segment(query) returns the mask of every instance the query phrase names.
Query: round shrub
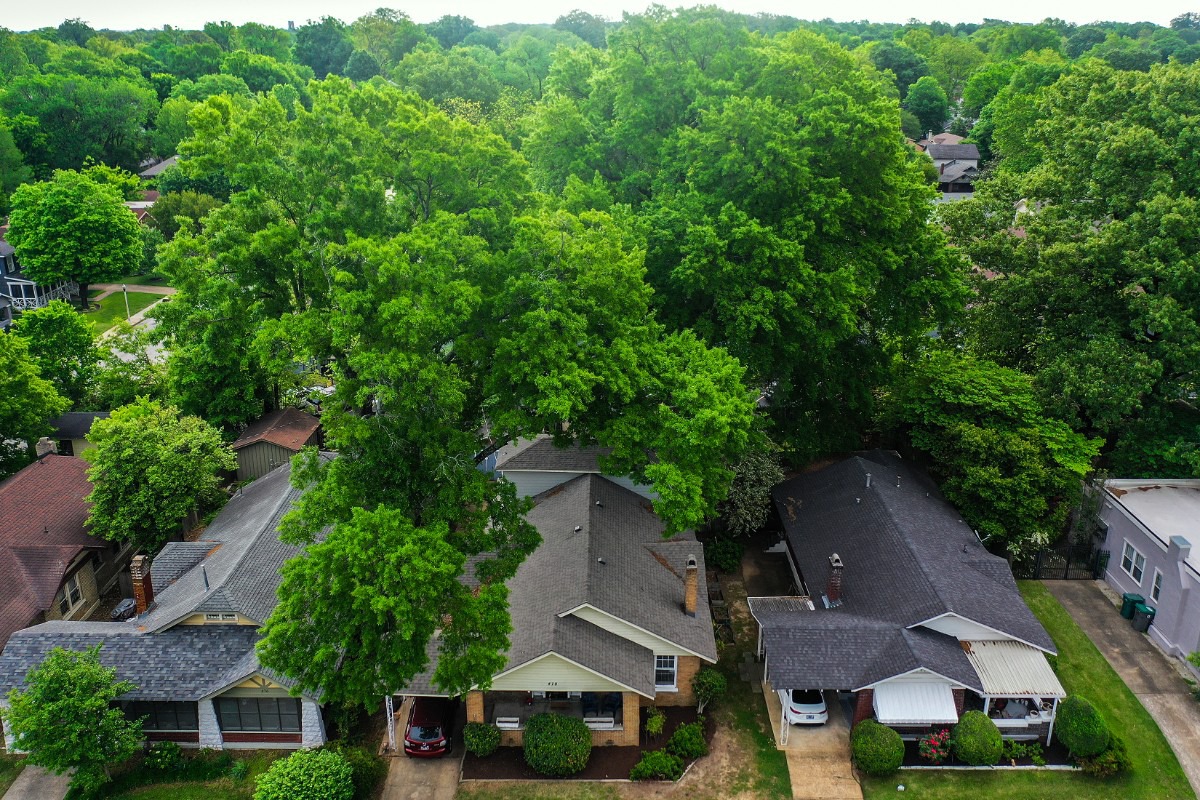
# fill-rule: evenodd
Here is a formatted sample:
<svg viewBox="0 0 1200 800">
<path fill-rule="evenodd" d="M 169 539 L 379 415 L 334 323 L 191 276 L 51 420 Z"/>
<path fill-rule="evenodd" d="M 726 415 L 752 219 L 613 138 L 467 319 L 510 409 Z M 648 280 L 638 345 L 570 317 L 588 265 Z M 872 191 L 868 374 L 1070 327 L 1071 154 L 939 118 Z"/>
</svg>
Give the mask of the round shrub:
<svg viewBox="0 0 1200 800">
<path fill-rule="evenodd" d="M 998 763 L 1003 752 L 1003 741 L 999 730 L 993 721 L 981 711 L 968 711 L 962 715 L 958 724 L 954 726 L 951 736 L 954 752 L 957 758 L 969 765 L 980 766 L 992 766 Z"/>
<path fill-rule="evenodd" d="M 501 739 L 501 732 L 496 726 L 478 722 L 470 722 L 464 727 L 463 734 L 464 743 L 467 750 L 477 756 L 484 757 L 491 755 L 499 746 Z"/>
<path fill-rule="evenodd" d="M 254 800 L 352 800 L 353 795 L 352 768 L 343 756 L 331 750 L 301 750 L 282 760 L 276 762 L 257 779 Z"/>
<path fill-rule="evenodd" d="M 720 536 L 704 545 L 705 558 L 707 563 L 721 572 L 729 574 L 737 572 L 740 568 L 744 545 L 741 541 L 729 536 Z"/>
<path fill-rule="evenodd" d="M 1082 771 L 1093 776 L 1103 778 L 1109 778 L 1128 771 L 1133 767 L 1123 741 L 1116 736 L 1112 736 L 1109 746 L 1104 752 L 1092 757 L 1079 759 L 1078 764 Z"/>
<path fill-rule="evenodd" d="M 686 761 L 702 757 L 708 753 L 708 747 L 704 735 L 702 723 L 698 722 L 680 724 L 667 742 L 666 750 Z"/>
<path fill-rule="evenodd" d="M 657 751 L 644 751 L 640 760 L 632 769 L 630 775 L 630 780 L 667 780 L 676 781 L 682 776 L 684 769 L 684 761 L 680 757 L 662 750 Z"/>
<path fill-rule="evenodd" d="M 1104 752 L 1108 747 L 1111 736 L 1107 726 L 1096 710 L 1086 699 L 1076 696 L 1069 696 L 1060 703 L 1057 713 L 1055 733 L 1074 758 L 1080 759 L 1092 757 Z"/>
<path fill-rule="evenodd" d="M 860 722 L 853 729 L 851 739 L 853 758 L 858 768 L 870 775 L 882 776 L 894 772 L 901 766 L 904 756 L 904 744 L 900 736 L 896 731 L 868 718 Z"/>
<path fill-rule="evenodd" d="M 526 725 L 524 737 L 524 754 L 526 762 L 540 774 L 555 777 L 562 777 L 576 774 L 586 767 L 592 746 L 591 733 L 582 719 L 547 713 L 531 716 Z"/>
<path fill-rule="evenodd" d="M 351 780 L 355 800 L 369 800 L 374 796 L 376 787 L 386 778 L 388 771 L 387 762 L 364 747 L 352 746 L 341 743 L 335 743 L 326 747 L 342 756 L 351 767 Z"/>
</svg>

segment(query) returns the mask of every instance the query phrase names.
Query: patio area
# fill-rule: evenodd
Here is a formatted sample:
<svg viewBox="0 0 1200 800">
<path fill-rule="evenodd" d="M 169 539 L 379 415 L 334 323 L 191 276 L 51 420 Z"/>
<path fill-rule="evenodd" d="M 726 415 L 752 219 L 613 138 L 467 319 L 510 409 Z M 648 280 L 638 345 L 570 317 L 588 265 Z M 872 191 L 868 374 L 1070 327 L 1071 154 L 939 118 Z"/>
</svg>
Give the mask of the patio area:
<svg viewBox="0 0 1200 800">
<path fill-rule="evenodd" d="M 492 692 L 485 696 L 485 718 L 502 730 L 521 730 L 531 716 L 543 713 L 552 713 L 580 718 L 593 730 L 623 730 L 622 717 L 623 701 L 620 693 L 574 692 L 548 693 L 524 692 Z"/>
</svg>

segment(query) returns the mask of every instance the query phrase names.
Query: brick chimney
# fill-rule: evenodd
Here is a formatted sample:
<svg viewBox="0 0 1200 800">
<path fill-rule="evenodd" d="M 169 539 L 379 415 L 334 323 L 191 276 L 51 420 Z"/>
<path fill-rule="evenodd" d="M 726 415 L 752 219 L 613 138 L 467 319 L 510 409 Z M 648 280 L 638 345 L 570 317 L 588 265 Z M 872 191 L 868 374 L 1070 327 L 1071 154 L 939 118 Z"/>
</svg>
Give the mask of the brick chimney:
<svg viewBox="0 0 1200 800">
<path fill-rule="evenodd" d="M 135 604 L 137 615 L 145 612 L 153 601 L 154 595 L 150 572 L 150 558 L 145 555 L 138 555 L 133 557 L 130 566 L 130 571 L 133 584 Z"/>
<path fill-rule="evenodd" d="M 695 618 L 697 611 L 698 579 L 698 568 L 695 554 L 689 554 L 686 561 L 686 567 L 684 583 L 685 587 L 684 610 L 687 615 Z"/>
<path fill-rule="evenodd" d="M 826 595 L 830 607 L 840 604 L 840 598 L 842 586 L 842 576 L 844 565 L 839 555 L 836 552 L 829 557 L 830 570 Z"/>
</svg>

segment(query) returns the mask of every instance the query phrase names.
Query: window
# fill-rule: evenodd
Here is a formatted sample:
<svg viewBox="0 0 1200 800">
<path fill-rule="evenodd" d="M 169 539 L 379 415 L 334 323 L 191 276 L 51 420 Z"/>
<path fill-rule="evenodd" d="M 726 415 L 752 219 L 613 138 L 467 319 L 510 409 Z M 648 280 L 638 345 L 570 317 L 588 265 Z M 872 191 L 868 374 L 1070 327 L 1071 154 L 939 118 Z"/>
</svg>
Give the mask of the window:
<svg viewBox="0 0 1200 800">
<path fill-rule="evenodd" d="M 265 698 L 223 697 L 216 700 L 216 710 L 221 731 L 300 732 L 300 700 L 293 698 Z"/>
<path fill-rule="evenodd" d="M 236 623 L 238 618 L 236 613 L 205 613 L 205 623 L 229 623 L 231 622 Z"/>
<path fill-rule="evenodd" d="M 149 731 L 198 731 L 197 703 L 193 702 L 157 702 L 132 701 L 119 703 L 126 719 L 135 720 L 144 718 L 143 729 Z"/>
<path fill-rule="evenodd" d="M 669 656 L 655 655 L 655 685 L 657 689 L 676 689 L 676 656 Z"/>
<path fill-rule="evenodd" d="M 82 595 L 78 580 L 78 572 L 69 578 L 65 583 L 62 590 L 62 596 L 59 603 L 60 616 L 66 617 L 71 610 L 81 601 Z"/>
<path fill-rule="evenodd" d="M 1140 586 L 1144 577 L 1145 557 L 1126 540 L 1122 558 L 1122 569 L 1133 578 L 1136 583 Z"/>
<path fill-rule="evenodd" d="M 1157 569 L 1155 569 L 1150 595 L 1152 600 L 1157 603 L 1160 599 L 1163 575 L 1161 571 Z"/>
</svg>

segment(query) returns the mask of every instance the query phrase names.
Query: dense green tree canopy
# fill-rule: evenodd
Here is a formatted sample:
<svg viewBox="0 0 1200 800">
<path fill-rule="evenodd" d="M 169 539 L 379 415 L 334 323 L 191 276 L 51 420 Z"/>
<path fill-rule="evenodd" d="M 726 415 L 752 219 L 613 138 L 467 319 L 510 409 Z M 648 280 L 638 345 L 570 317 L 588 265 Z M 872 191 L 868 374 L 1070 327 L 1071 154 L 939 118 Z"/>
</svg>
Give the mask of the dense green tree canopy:
<svg viewBox="0 0 1200 800">
<path fill-rule="evenodd" d="M 295 59 L 300 63 L 312 69 L 317 78 L 323 78 L 328 74 L 340 75 L 353 51 L 353 44 L 345 24 L 335 18 L 326 16 L 318 22 L 310 21 L 297 29 L 294 51 Z"/>
<path fill-rule="evenodd" d="M 76 281 L 79 285 L 81 307 L 87 308 L 88 284 L 109 280 L 134 271 L 141 261 L 141 237 L 136 217 L 123 205 L 124 200 L 116 185 L 97 182 L 85 172 L 56 171 L 51 181 L 22 185 L 13 195 L 8 238 L 27 275 L 40 282 Z"/>
<path fill-rule="evenodd" d="M 52 383 L 41 376 L 37 363 L 30 354 L 27 342 L 19 336 L 0 335 L 0 480 L 14 473 L 33 459 L 35 452 L 34 445 L 39 437 L 51 433 L 50 422 L 69 408 L 70 402 L 59 395 Z"/>
<path fill-rule="evenodd" d="M 219 431 L 197 417 L 180 416 L 178 409 L 141 397 L 129 405 L 114 410 L 109 418 L 95 421 L 87 438 L 96 446 L 85 451 L 93 490 L 87 499 L 91 505 L 87 524 L 92 535 L 111 541 L 132 543 L 136 551 L 156 553 L 167 540 L 178 534 L 185 517 L 206 502 L 214 501 L 220 471 L 233 469 L 237 464 L 231 452 L 224 446 Z"/>
<path fill-rule="evenodd" d="M 89 390 L 101 354 L 95 344 L 92 324 L 65 302 L 54 300 L 44 307 L 23 312 L 13 325 L 13 332 L 27 341 L 30 354 L 39 368 L 42 377 L 50 381 L 58 393 L 78 408 Z"/>
</svg>

